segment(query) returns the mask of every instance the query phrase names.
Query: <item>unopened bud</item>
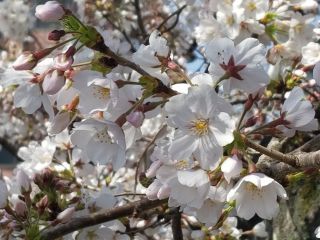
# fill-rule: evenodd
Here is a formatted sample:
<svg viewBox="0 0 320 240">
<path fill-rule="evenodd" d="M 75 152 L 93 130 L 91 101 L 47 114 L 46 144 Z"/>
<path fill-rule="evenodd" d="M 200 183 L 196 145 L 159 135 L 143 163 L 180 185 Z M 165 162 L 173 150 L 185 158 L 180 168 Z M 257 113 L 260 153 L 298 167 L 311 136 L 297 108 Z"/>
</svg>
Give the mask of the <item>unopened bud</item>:
<svg viewBox="0 0 320 240">
<path fill-rule="evenodd" d="M 27 213 L 27 207 L 25 203 L 26 202 L 20 201 L 22 200 L 17 200 L 14 206 L 14 209 L 17 215 L 21 217 L 26 217 Z"/>
<path fill-rule="evenodd" d="M 159 200 L 167 198 L 170 196 L 171 188 L 167 185 L 163 185 L 159 190 L 157 194 L 158 199 L 161 199 Z"/>
<path fill-rule="evenodd" d="M 21 170 L 18 170 L 17 174 L 16 178 L 17 176 L 17 181 L 20 187 L 20 190 L 22 194 L 27 192 L 31 192 L 31 181 L 29 177 L 24 171 L 20 169 Z"/>
<path fill-rule="evenodd" d="M 54 67 L 59 70 L 61 71 L 65 71 L 71 68 L 72 65 L 74 61 L 73 56 L 69 56 L 69 57 L 65 54 L 64 53 L 57 55 L 54 59 Z"/>
<path fill-rule="evenodd" d="M 43 83 L 42 84 L 42 85 L 44 92 L 50 95 L 54 95 L 55 94 L 64 86 L 65 82 L 65 78 L 62 72 L 57 71 L 59 70 L 55 70 L 50 72 L 45 76 Z"/>
<path fill-rule="evenodd" d="M 73 215 L 75 211 L 75 207 L 70 207 L 66 209 L 63 212 L 59 213 L 56 219 L 61 223 L 64 224 L 68 222 L 69 222 Z"/>
<path fill-rule="evenodd" d="M 245 128 L 251 127 L 255 125 L 257 122 L 259 118 L 255 116 L 251 116 L 251 117 L 247 119 L 244 125 Z"/>
<path fill-rule="evenodd" d="M 38 208 L 38 213 L 40 214 L 44 212 L 44 211 L 47 207 L 49 203 L 49 199 L 47 195 L 45 195 L 45 196 L 41 198 L 39 202 L 36 203 L 36 207 Z"/>
<path fill-rule="evenodd" d="M 42 5 L 38 5 L 35 10 L 35 16 L 39 19 L 43 21 L 49 21 L 47 22 L 53 21 L 57 21 L 63 18 L 63 17 L 66 13 L 66 12 L 61 4 L 56 1 L 49 1 Z"/>
<path fill-rule="evenodd" d="M 24 52 L 16 59 L 12 66 L 15 70 L 20 71 L 25 70 L 29 70 L 33 69 L 36 65 L 38 61 L 37 59 L 32 52 Z"/>
<path fill-rule="evenodd" d="M 126 118 L 126 120 L 130 123 L 135 127 L 137 127 L 135 128 L 141 127 L 141 126 L 143 122 L 145 117 L 143 112 L 139 111 L 133 111 L 135 112 L 131 112 Z"/>
<path fill-rule="evenodd" d="M 155 161 L 151 164 L 149 168 L 146 172 L 146 177 L 148 178 L 152 178 L 156 176 L 156 173 L 158 169 L 159 169 L 162 164 L 163 163 L 159 160 L 158 160 L 156 161 Z"/>
<path fill-rule="evenodd" d="M 59 41 L 64 35 L 65 37 L 66 32 L 63 30 L 54 30 L 48 34 L 48 40 L 55 41 Z"/>
</svg>

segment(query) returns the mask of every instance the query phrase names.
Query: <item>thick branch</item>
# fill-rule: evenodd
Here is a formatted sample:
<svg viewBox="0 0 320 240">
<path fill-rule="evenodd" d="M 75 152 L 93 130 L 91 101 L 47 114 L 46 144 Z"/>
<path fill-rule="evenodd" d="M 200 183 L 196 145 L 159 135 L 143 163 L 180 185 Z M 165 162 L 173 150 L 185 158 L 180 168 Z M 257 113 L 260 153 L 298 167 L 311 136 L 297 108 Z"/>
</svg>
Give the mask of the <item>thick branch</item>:
<svg viewBox="0 0 320 240">
<path fill-rule="evenodd" d="M 183 235 L 181 225 L 181 213 L 179 212 L 179 208 L 176 208 L 172 216 L 172 222 L 171 224 L 173 236 L 173 240 L 183 240 Z"/>
<path fill-rule="evenodd" d="M 244 138 L 244 140 L 247 146 L 259 152 L 279 161 L 289 165 L 295 168 L 309 168 L 314 167 L 319 168 L 320 166 L 320 150 L 315 152 L 308 153 L 290 154 L 284 154 L 278 151 L 273 149 L 269 149 L 258 144 L 246 138 Z"/>
<path fill-rule="evenodd" d="M 114 208 L 106 211 L 100 211 L 96 213 L 81 217 L 74 218 L 68 223 L 51 228 L 41 233 L 41 240 L 52 240 L 63 236 L 77 230 L 87 227 L 99 224 L 113 220 L 123 217 L 129 216 L 136 213 L 139 215 L 142 211 L 148 210 L 163 204 L 167 202 L 167 199 L 162 200 L 158 200 L 152 201 L 145 198 L 141 200 L 134 202 L 128 204 L 123 206 Z"/>
</svg>

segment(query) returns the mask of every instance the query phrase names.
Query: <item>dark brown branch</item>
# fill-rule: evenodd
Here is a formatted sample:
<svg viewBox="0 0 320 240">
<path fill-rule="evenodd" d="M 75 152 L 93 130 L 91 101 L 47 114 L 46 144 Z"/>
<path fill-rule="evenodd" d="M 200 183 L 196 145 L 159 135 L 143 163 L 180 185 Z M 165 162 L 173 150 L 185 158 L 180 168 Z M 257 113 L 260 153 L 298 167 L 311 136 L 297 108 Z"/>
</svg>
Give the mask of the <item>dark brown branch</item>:
<svg viewBox="0 0 320 240">
<path fill-rule="evenodd" d="M 110 48 L 105 45 L 103 40 L 91 47 L 92 49 L 100 52 L 112 58 L 119 64 L 130 68 L 134 70 L 144 76 L 148 77 L 152 79 L 156 79 L 144 70 L 138 65 L 122 57 L 113 52 Z M 166 94 L 171 96 L 176 95 L 176 92 L 170 88 L 164 85 L 161 80 L 157 79 L 156 78 L 158 85 L 156 91 L 158 91 L 158 93 Z"/>
<path fill-rule="evenodd" d="M 129 216 L 134 214 L 138 215 L 144 211 L 161 205 L 167 202 L 167 199 L 162 200 L 158 200 L 152 201 L 145 198 L 141 200 L 133 202 L 123 206 L 114 208 L 109 210 L 103 210 L 96 213 L 81 217 L 74 218 L 69 222 L 65 224 L 57 225 L 56 227 L 50 228 L 41 233 L 40 238 L 42 240 L 53 240 L 80 229 L 87 227 L 92 226 L 113 220 L 123 217 Z"/>
<path fill-rule="evenodd" d="M 183 240 L 183 235 L 181 225 L 181 214 L 179 210 L 179 208 L 176 208 L 172 216 L 172 222 L 171 224 L 173 236 L 173 240 Z"/>
<path fill-rule="evenodd" d="M 168 17 L 164 19 L 162 23 L 156 28 L 160 31 L 163 26 L 173 17 L 177 14 L 175 22 L 166 30 L 162 32 L 162 34 L 166 32 L 169 32 L 170 31 L 175 27 L 179 20 L 180 15 L 184 8 L 186 8 L 187 5 L 183 5 L 183 6 L 179 8 L 174 12 L 168 16 Z"/>
<path fill-rule="evenodd" d="M 137 16 L 137 22 L 143 36 L 143 40 L 144 39 L 148 36 L 147 35 L 143 22 L 141 12 L 140 5 L 140 1 L 138 0 L 134 0 L 134 4 Z"/>
</svg>

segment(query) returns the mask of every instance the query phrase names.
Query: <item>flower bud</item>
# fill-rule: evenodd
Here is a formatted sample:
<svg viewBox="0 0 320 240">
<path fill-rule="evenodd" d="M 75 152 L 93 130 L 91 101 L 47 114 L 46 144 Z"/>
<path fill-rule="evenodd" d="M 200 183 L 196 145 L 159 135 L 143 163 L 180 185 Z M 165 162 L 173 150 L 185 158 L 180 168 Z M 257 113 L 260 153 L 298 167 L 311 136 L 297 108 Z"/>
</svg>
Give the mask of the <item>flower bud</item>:
<svg viewBox="0 0 320 240">
<path fill-rule="evenodd" d="M 42 84 L 43 90 L 44 92 L 50 95 L 54 95 L 55 94 L 64 86 L 65 82 L 65 78 L 62 72 L 57 71 L 59 70 L 55 70 L 50 72 L 46 75 Z"/>
<path fill-rule="evenodd" d="M 168 185 L 163 185 L 159 190 L 157 194 L 158 199 L 164 199 L 169 197 L 171 189 Z"/>
<path fill-rule="evenodd" d="M 31 180 L 27 174 L 22 170 L 18 170 L 17 175 L 16 174 L 17 181 L 20 187 L 20 190 L 22 194 L 27 192 L 31 192 Z"/>
<path fill-rule="evenodd" d="M 141 127 L 141 126 L 143 122 L 145 117 L 143 112 L 139 111 L 133 111 L 135 112 L 131 112 L 126 118 L 128 122 L 132 124 L 135 128 Z"/>
<path fill-rule="evenodd" d="M 14 209 L 17 215 L 21 217 L 26 217 L 27 213 L 27 207 L 25 203 L 26 202 L 21 201 L 23 200 L 18 199 L 15 204 L 14 207 Z"/>
<path fill-rule="evenodd" d="M 38 213 L 41 214 L 42 214 L 48 205 L 49 203 L 49 199 L 47 195 L 45 195 L 45 196 L 41 198 L 39 202 L 36 203 L 36 207 L 38 208 Z"/>
<path fill-rule="evenodd" d="M 12 66 L 13 66 L 14 69 L 18 71 L 26 70 L 30 70 L 34 68 L 36 65 L 38 61 L 32 52 L 27 51 L 27 52 L 22 53 L 15 61 Z"/>
<path fill-rule="evenodd" d="M 146 172 L 146 176 L 147 178 L 151 178 L 156 176 L 156 173 L 159 168 L 162 164 L 163 163 L 159 160 L 155 161 L 151 164 L 149 168 Z"/>
<path fill-rule="evenodd" d="M 48 40 L 54 41 L 58 41 L 62 38 L 61 37 L 65 36 L 66 32 L 63 30 L 54 30 L 48 34 Z"/>
<path fill-rule="evenodd" d="M 56 219 L 61 223 L 64 224 L 68 222 L 69 222 L 73 215 L 75 211 L 75 207 L 70 207 L 66 209 L 63 212 L 59 213 Z"/>
<path fill-rule="evenodd" d="M 153 183 L 149 185 L 149 186 L 146 191 L 146 195 L 149 200 L 154 200 L 158 199 L 157 195 L 158 195 L 159 190 L 162 186 L 162 183 L 157 179 L 155 179 Z"/>
<path fill-rule="evenodd" d="M 53 21 L 57 21 L 61 19 L 66 13 L 66 12 L 61 4 L 56 1 L 49 1 L 42 5 L 38 5 L 35 10 L 35 16 L 39 19 L 43 21 L 49 21 L 47 22 Z"/>
<path fill-rule="evenodd" d="M 65 71 L 71 68 L 72 65 L 74 61 L 73 56 L 73 55 L 68 54 L 68 55 L 65 53 L 64 53 L 57 55 L 54 59 L 54 67 L 59 70 L 61 71 Z"/>
</svg>

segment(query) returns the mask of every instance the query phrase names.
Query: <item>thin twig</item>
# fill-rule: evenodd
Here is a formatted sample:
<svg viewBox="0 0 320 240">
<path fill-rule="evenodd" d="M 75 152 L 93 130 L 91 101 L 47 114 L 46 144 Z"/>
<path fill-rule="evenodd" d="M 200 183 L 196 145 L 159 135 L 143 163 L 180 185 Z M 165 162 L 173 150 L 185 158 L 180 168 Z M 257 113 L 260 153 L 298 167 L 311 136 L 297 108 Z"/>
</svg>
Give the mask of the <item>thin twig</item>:
<svg viewBox="0 0 320 240">
<path fill-rule="evenodd" d="M 159 30 L 160 32 L 160 30 L 170 19 L 176 15 L 177 15 L 176 18 L 175 22 L 167 29 L 164 31 L 160 33 L 164 34 L 163 33 L 171 31 L 176 25 L 178 23 L 179 19 L 179 17 L 184 8 L 188 7 L 186 6 L 188 5 L 183 5 L 183 6 L 179 8 L 174 12 L 168 16 L 168 17 L 164 19 L 162 23 L 156 28 Z"/>
<path fill-rule="evenodd" d="M 137 16 L 137 22 L 143 36 L 143 39 L 147 37 L 147 35 L 143 22 L 141 12 L 140 5 L 140 1 L 138 0 L 134 0 L 134 4 Z"/>
</svg>

